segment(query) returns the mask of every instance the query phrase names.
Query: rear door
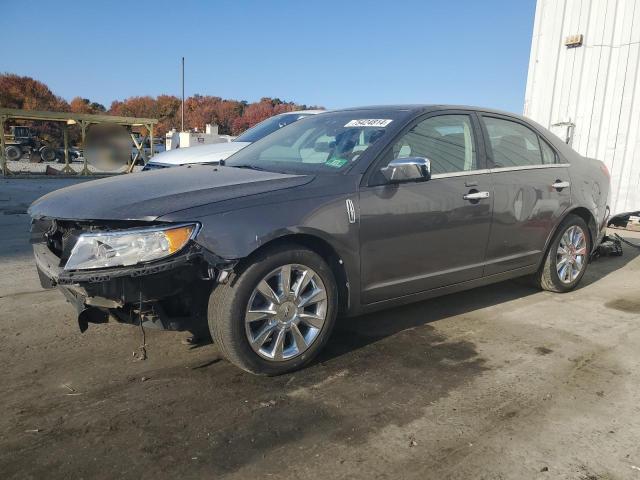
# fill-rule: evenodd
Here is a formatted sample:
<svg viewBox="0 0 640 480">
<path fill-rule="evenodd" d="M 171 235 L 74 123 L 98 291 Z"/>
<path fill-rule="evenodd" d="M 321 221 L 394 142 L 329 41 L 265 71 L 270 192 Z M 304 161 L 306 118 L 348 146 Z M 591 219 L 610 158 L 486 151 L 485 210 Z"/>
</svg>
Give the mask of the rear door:
<svg viewBox="0 0 640 480">
<path fill-rule="evenodd" d="M 553 228 L 570 205 L 571 199 L 568 164 L 562 163 L 558 154 L 540 135 L 524 122 L 512 117 L 489 114 L 480 114 L 494 194 L 493 218 L 487 252 L 487 263 L 484 274 L 489 275 L 539 264 L 541 260 L 546 241 Z"/>
<path fill-rule="evenodd" d="M 366 186 L 361 187 L 359 200 L 360 222 L 362 301 L 366 304 L 420 292 L 481 277 L 491 221 L 492 200 L 490 178 L 484 164 L 479 125 L 474 115 L 467 112 L 453 111 L 416 119 L 386 151 L 375 165 Z M 389 184 L 378 171 L 393 159 L 416 156 L 431 159 L 432 179 L 424 182 Z"/>
</svg>

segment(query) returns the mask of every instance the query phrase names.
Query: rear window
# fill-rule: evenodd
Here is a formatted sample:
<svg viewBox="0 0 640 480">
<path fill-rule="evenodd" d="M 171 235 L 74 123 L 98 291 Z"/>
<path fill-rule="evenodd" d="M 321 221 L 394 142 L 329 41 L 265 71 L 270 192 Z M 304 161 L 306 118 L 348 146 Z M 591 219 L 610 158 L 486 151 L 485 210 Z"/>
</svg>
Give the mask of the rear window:
<svg viewBox="0 0 640 480">
<path fill-rule="evenodd" d="M 543 159 L 538 136 L 533 130 L 519 123 L 507 120 L 490 117 L 482 117 L 489 135 L 490 144 L 493 156 L 493 162 L 495 167 L 513 167 L 537 165 L 543 165 Z"/>
<path fill-rule="evenodd" d="M 555 152 L 549 145 L 546 141 L 540 139 L 540 143 L 542 152 L 543 164 L 553 164 L 557 163 L 557 156 Z"/>
</svg>

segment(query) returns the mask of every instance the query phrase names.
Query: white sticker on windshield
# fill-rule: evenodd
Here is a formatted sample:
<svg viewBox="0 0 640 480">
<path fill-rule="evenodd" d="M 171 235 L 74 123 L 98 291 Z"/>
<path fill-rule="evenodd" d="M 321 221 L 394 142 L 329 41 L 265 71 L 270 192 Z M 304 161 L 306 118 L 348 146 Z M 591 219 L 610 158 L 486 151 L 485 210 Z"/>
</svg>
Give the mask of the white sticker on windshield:
<svg viewBox="0 0 640 480">
<path fill-rule="evenodd" d="M 356 119 L 348 122 L 344 127 L 385 127 L 393 121 L 390 119 Z"/>
</svg>

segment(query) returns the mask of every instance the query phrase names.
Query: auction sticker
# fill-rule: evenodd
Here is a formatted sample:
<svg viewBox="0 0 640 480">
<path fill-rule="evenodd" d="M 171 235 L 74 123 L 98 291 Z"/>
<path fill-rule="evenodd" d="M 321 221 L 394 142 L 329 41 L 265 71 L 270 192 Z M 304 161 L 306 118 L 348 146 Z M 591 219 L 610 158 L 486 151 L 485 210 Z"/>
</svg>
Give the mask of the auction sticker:
<svg viewBox="0 0 640 480">
<path fill-rule="evenodd" d="M 333 157 L 324 163 L 329 167 L 339 168 L 345 165 L 348 161 L 348 160 L 343 158 L 337 157 Z"/>
<path fill-rule="evenodd" d="M 344 127 L 385 127 L 393 121 L 390 119 L 356 119 L 348 122 Z"/>
</svg>

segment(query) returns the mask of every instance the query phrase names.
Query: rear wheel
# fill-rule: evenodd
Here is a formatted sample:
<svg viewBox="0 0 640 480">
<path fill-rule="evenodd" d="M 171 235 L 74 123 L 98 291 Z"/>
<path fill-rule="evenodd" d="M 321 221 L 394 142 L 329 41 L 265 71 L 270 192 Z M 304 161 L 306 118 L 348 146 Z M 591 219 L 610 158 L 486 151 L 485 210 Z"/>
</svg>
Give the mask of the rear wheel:
<svg viewBox="0 0 640 480">
<path fill-rule="evenodd" d="M 583 219 L 575 215 L 569 215 L 561 224 L 548 250 L 543 264 L 536 278 L 536 282 L 541 289 L 556 292 L 567 292 L 573 290 L 585 274 L 591 250 L 591 242 L 587 225 Z"/>
<path fill-rule="evenodd" d="M 13 145 L 10 145 L 5 147 L 5 155 L 8 161 L 18 161 L 22 157 L 22 153 L 21 149 L 17 146 Z"/>
<path fill-rule="evenodd" d="M 227 359 L 241 368 L 252 373 L 268 375 L 278 375 L 301 367 L 313 359 L 325 344 L 334 325 L 337 311 L 337 289 L 332 271 L 323 259 L 313 251 L 300 246 L 288 245 L 266 250 L 258 255 L 253 261 L 226 284 L 218 285 L 211 294 L 208 313 L 209 325 L 213 339 Z"/>
</svg>

